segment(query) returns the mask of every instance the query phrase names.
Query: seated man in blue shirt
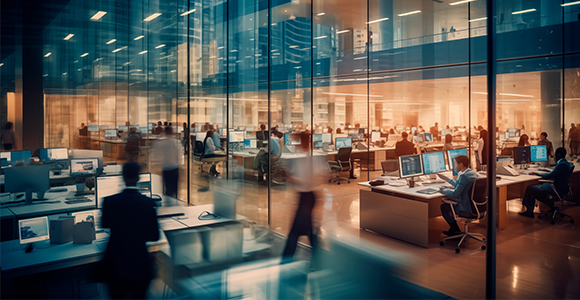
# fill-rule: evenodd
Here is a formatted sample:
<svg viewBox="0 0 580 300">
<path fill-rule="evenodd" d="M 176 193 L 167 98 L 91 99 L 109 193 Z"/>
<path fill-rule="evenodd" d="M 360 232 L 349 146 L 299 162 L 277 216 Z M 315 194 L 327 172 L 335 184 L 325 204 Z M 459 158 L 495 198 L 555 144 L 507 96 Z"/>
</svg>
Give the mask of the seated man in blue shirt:
<svg viewBox="0 0 580 300">
<path fill-rule="evenodd" d="M 539 175 L 542 179 L 553 180 L 557 193 L 561 196 L 567 195 L 569 191 L 569 177 L 570 177 L 573 164 L 568 162 L 565 158 L 567 153 L 566 149 L 562 147 L 555 150 L 555 159 L 557 163 L 552 172 L 548 173 L 538 174 L 533 172 L 529 175 Z M 527 186 L 522 203 L 526 208 L 526 212 L 520 212 L 519 215 L 527 217 L 534 218 L 533 210 L 534 210 L 536 199 L 547 205 L 552 209 L 554 208 L 554 201 L 550 196 L 556 196 L 552 188 L 549 183 L 545 183 L 537 185 Z"/>
<path fill-rule="evenodd" d="M 476 172 L 469 168 L 470 160 L 468 156 L 462 155 L 455 157 L 455 168 L 459 171 L 457 181 L 450 179 L 447 181 L 454 186 L 454 189 L 441 188 L 441 192 L 453 200 L 459 202 L 453 206 L 456 215 L 471 214 L 472 207 L 471 202 L 471 198 L 469 192 L 473 182 L 478 176 Z M 444 203 L 441 206 L 441 211 L 442 215 L 451 228 L 447 231 L 443 231 L 444 234 L 450 236 L 456 235 L 462 233 L 456 221 L 450 204 Z M 439 176 L 446 179 L 448 179 L 443 176 Z"/>
</svg>

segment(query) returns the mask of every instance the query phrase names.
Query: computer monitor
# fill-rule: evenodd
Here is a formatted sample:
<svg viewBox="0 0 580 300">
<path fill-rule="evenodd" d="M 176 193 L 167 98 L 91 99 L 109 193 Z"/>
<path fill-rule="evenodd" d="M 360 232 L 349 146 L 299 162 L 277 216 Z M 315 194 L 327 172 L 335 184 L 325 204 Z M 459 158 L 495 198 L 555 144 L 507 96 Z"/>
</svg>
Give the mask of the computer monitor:
<svg viewBox="0 0 580 300">
<path fill-rule="evenodd" d="M 400 140 L 402 139 L 402 135 L 400 134 L 389 134 L 388 137 L 388 141 L 395 141 L 395 142 Z"/>
<path fill-rule="evenodd" d="M 98 158 L 77 158 L 71 159 L 70 166 L 70 173 L 73 175 L 77 175 L 81 174 L 88 175 L 97 175 L 98 172 L 99 162 Z"/>
<path fill-rule="evenodd" d="M 100 174 L 103 169 L 103 151 L 101 150 L 95 150 L 79 149 L 75 149 L 71 151 L 71 157 L 76 159 L 81 158 L 98 158 L 98 173 L 96 174 L 100 175 Z"/>
<path fill-rule="evenodd" d="M 348 136 L 349 137 L 352 139 L 362 139 L 364 138 L 364 134 L 358 133 L 349 133 Z"/>
<path fill-rule="evenodd" d="M 497 158 L 496 156 L 496 161 L 498 162 L 511 161 L 511 157 L 509 156 L 498 156 Z"/>
<path fill-rule="evenodd" d="M 331 143 L 332 141 L 332 133 L 323 133 L 322 136 L 322 142 L 325 143 Z"/>
<path fill-rule="evenodd" d="M 527 164 L 531 162 L 530 152 L 530 148 L 529 146 L 526 146 L 522 147 L 515 147 L 513 148 L 513 152 L 514 164 Z"/>
<path fill-rule="evenodd" d="M 269 135 L 269 131 L 265 130 L 259 130 L 261 131 L 256 131 L 255 135 L 258 140 L 267 140 Z"/>
<path fill-rule="evenodd" d="M 323 134 L 314 134 L 313 133 L 312 138 L 313 147 L 318 148 L 322 148 L 322 146 Z"/>
<path fill-rule="evenodd" d="M 225 129 L 223 128 L 219 128 L 219 134 L 220 136 L 224 136 L 225 134 Z"/>
<path fill-rule="evenodd" d="M 505 132 L 504 138 L 507 139 L 511 138 L 510 137 L 510 133 L 509 132 Z"/>
<path fill-rule="evenodd" d="M 468 156 L 466 148 L 461 148 L 459 149 L 447 150 L 447 154 L 449 166 L 450 168 L 453 172 L 453 176 L 454 176 L 458 175 L 458 171 L 455 166 L 455 157 L 462 155 Z"/>
<path fill-rule="evenodd" d="M 395 128 L 398 132 L 402 132 L 400 131 L 404 130 L 404 126 L 398 125 L 400 126 L 396 126 Z"/>
<path fill-rule="evenodd" d="M 245 136 L 245 132 L 243 131 L 230 131 L 232 132 L 228 132 L 228 136 L 229 142 L 232 143 L 244 142 Z"/>
<path fill-rule="evenodd" d="M 531 146 L 530 147 L 530 158 L 531 162 L 546 162 L 548 159 L 547 150 L 547 146 L 545 145 L 533 145 Z"/>
<path fill-rule="evenodd" d="M 418 142 L 423 142 L 423 137 L 419 136 L 413 136 L 413 141 Z"/>
<path fill-rule="evenodd" d="M 25 244 L 48 240 L 50 239 L 49 230 L 49 226 L 48 217 L 44 216 L 45 217 L 41 217 L 19 220 L 19 234 L 20 244 Z"/>
<path fill-rule="evenodd" d="M 10 159 L 11 165 L 13 165 L 17 162 L 22 162 L 26 163 L 26 164 L 30 162 L 31 155 L 31 151 L 29 150 L 25 150 L 21 151 L 12 151 L 11 154 L 11 161 Z"/>
<path fill-rule="evenodd" d="M 344 147 L 352 147 L 352 139 L 348 137 L 338 137 L 340 138 L 335 138 L 335 146 L 336 150 L 337 150 Z"/>
<path fill-rule="evenodd" d="M 245 139 L 244 142 L 244 147 L 247 148 L 257 148 L 257 139 L 253 138 L 251 139 Z"/>
<path fill-rule="evenodd" d="M 118 130 L 121 131 L 125 132 L 128 131 L 128 126 L 118 126 Z"/>
<path fill-rule="evenodd" d="M 43 193 L 50 189 L 49 178 L 50 166 L 46 165 L 31 165 L 29 166 L 24 166 L 7 168 L 4 170 L 5 174 L 5 192 L 26 192 L 26 199 L 25 197 L 26 204 L 32 204 L 32 191 Z"/>
<path fill-rule="evenodd" d="M 426 153 L 422 154 L 422 160 L 424 173 L 427 175 L 430 174 L 434 174 L 446 171 L 445 155 L 444 152 L 432 152 L 430 153 Z"/>
<path fill-rule="evenodd" d="M 82 212 L 79 212 L 71 213 L 71 216 L 75 217 L 75 221 L 74 222 L 75 224 L 81 222 L 95 222 L 95 213 L 92 211 L 86 211 Z"/>
<path fill-rule="evenodd" d="M 149 123 L 148 126 L 148 130 L 151 131 L 154 129 L 155 124 L 151 123 Z"/>
<path fill-rule="evenodd" d="M 441 134 L 443 137 L 447 135 L 447 134 L 451 134 L 452 133 L 451 129 L 442 129 Z"/>
<path fill-rule="evenodd" d="M 97 125 L 88 125 L 87 128 L 88 131 L 97 131 L 99 130 L 99 126 Z"/>
<path fill-rule="evenodd" d="M 291 145 L 300 145 L 301 143 L 301 134 L 299 133 L 284 133 L 284 145 L 288 146 Z"/>
<path fill-rule="evenodd" d="M 117 130 L 115 129 L 106 129 L 105 131 L 104 129 L 105 138 L 108 139 L 112 139 L 117 138 Z"/>
<path fill-rule="evenodd" d="M 415 133 L 415 132 L 417 129 L 417 127 L 411 127 L 411 133 Z"/>
<path fill-rule="evenodd" d="M 421 154 L 414 154 L 416 155 L 399 156 L 399 178 L 406 178 L 420 176 L 424 174 L 423 170 L 423 166 L 421 160 Z"/>
<path fill-rule="evenodd" d="M 113 176 L 101 176 L 96 178 L 95 194 L 97 201 L 97 207 L 101 208 L 103 204 L 104 198 L 113 195 L 117 194 L 123 191 L 126 187 L 124 180 L 122 175 L 115 175 Z M 139 175 L 139 180 L 137 183 L 137 187 L 142 195 L 149 197 L 151 197 L 152 193 L 151 186 L 151 173 L 144 173 Z"/>
<path fill-rule="evenodd" d="M 0 167 L 2 168 L 10 166 L 10 165 L 7 158 L 2 157 L 1 159 L 0 157 Z"/>
<path fill-rule="evenodd" d="M 40 160 L 45 162 L 49 161 L 53 161 L 68 160 L 69 156 L 68 155 L 68 148 L 50 148 L 46 149 L 40 149 L 39 153 L 40 155 Z"/>
<path fill-rule="evenodd" d="M 429 132 L 424 132 L 426 133 L 423 133 L 425 141 L 426 142 L 433 142 L 433 134 Z"/>
<path fill-rule="evenodd" d="M 3 159 L 7 159 L 5 160 L 9 163 L 7 164 L 10 165 L 11 159 L 11 152 L 9 151 L 5 151 L 7 152 L 0 152 L 0 158 Z"/>
<path fill-rule="evenodd" d="M 206 135 L 207 137 L 207 132 L 197 132 L 196 135 L 196 141 L 199 141 L 204 142 Z"/>
<path fill-rule="evenodd" d="M 372 131 L 371 134 L 371 143 L 375 143 L 380 141 L 381 134 L 380 131 Z"/>
</svg>

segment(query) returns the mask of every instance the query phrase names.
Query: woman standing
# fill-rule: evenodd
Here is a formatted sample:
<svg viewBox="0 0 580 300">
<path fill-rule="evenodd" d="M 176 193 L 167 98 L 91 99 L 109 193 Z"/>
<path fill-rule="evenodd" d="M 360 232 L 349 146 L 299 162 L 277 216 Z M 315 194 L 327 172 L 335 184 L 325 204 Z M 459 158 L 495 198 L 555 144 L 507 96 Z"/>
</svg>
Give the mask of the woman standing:
<svg viewBox="0 0 580 300">
<path fill-rule="evenodd" d="M 488 138 L 488 134 L 487 130 L 483 129 L 481 129 L 479 133 L 480 133 L 480 137 L 477 142 L 476 149 L 476 154 L 477 170 L 479 171 L 483 171 L 482 166 L 487 165 L 487 161 L 488 157 L 487 156 Z"/>
</svg>

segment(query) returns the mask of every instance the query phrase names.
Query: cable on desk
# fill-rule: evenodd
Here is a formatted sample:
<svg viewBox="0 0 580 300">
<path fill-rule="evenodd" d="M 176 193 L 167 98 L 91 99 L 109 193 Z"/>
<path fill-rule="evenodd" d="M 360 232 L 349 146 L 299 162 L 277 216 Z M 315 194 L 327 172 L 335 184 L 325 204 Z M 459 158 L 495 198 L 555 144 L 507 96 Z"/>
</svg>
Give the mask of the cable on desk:
<svg viewBox="0 0 580 300">
<path fill-rule="evenodd" d="M 204 211 L 198 216 L 198 220 L 205 220 L 220 219 L 221 217 L 217 215 L 211 213 L 207 211 Z"/>
</svg>

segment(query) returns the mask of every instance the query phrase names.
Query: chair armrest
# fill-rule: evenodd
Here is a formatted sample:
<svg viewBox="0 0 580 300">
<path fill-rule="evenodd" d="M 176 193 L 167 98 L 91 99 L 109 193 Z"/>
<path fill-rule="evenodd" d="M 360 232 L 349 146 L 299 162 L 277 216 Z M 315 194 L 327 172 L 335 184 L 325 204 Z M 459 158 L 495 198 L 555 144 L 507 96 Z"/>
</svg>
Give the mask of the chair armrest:
<svg viewBox="0 0 580 300">
<path fill-rule="evenodd" d="M 554 183 L 554 182 L 553 180 L 541 179 L 537 181 L 540 181 L 538 182 L 547 183 Z"/>
<path fill-rule="evenodd" d="M 327 164 L 330 166 L 339 166 L 339 163 L 336 161 L 327 161 Z"/>
<path fill-rule="evenodd" d="M 442 201 L 443 203 L 450 204 L 457 204 L 460 202 L 451 199 L 449 198 L 443 198 Z"/>
</svg>

